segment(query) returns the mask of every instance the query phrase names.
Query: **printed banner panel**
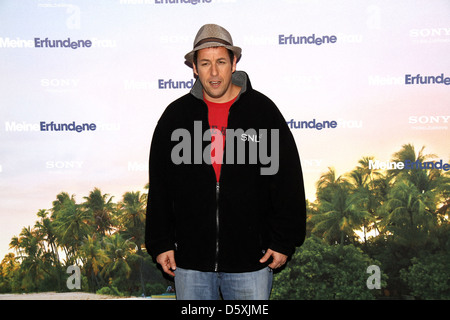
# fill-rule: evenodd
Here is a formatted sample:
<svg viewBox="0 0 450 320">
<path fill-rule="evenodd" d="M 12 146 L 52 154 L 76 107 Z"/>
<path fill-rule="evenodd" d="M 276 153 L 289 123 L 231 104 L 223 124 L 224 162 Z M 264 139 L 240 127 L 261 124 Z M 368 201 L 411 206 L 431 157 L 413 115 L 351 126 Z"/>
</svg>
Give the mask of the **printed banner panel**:
<svg viewBox="0 0 450 320">
<path fill-rule="evenodd" d="M 450 50 L 450 4 L 447 0 L 421 1 L 390 1 L 216 0 L 32 0 L 0 2 L 0 252 L 1 258 L 8 252 L 11 239 L 25 226 L 34 225 L 38 210 L 51 208 L 57 194 L 66 192 L 82 201 L 95 187 L 119 200 L 126 191 L 143 191 L 148 181 L 148 159 L 151 137 L 157 121 L 168 104 L 189 91 L 194 81 L 192 69 L 184 64 L 184 55 L 191 50 L 196 31 L 205 23 L 216 23 L 228 29 L 244 54 L 236 67 L 247 72 L 254 88 L 271 98 L 281 110 L 296 140 L 303 167 L 307 199 L 313 202 L 316 197 L 316 181 L 332 167 L 340 175 L 352 171 L 362 157 L 373 157 L 373 165 L 384 170 L 393 156 L 404 144 L 412 144 L 419 151 L 424 145 L 426 154 L 433 154 L 443 170 L 449 170 L 450 74 L 448 54 Z"/>
</svg>

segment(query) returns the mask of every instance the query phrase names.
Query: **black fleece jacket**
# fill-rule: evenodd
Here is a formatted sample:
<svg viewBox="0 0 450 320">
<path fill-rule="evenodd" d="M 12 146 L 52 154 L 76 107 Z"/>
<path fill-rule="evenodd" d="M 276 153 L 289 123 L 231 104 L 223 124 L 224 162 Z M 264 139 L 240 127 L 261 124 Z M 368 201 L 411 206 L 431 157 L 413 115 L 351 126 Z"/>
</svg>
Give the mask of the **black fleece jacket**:
<svg viewBox="0 0 450 320">
<path fill-rule="evenodd" d="M 304 186 L 299 156 L 294 139 L 281 113 L 270 99 L 253 89 L 245 72 L 238 71 L 233 74 L 232 81 L 243 89 L 230 109 L 225 147 L 219 184 L 209 158 L 211 145 L 208 120 L 208 108 L 203 99 L 201 82 L 197 80 L 191 91 L 168 106 L 156 126 L 151 144 L 149 169 L 150 181 L 146 223 L 146 248 L 155 259 L 160 253 L 175 249 L 175 260 L 178 267 L 203 271 L 238 272 L 255 271 L 265 267 L 259 262 L 267 248 L 290 256 L 304 241 L 306 213 Z"/>
</svg>

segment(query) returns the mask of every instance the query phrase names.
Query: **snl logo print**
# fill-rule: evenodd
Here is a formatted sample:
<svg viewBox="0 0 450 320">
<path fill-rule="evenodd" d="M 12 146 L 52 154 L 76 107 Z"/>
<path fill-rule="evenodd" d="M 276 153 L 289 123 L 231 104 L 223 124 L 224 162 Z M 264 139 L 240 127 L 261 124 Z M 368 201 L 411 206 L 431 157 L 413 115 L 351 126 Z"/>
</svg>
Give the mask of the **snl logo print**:
<svg viewBox="0 0 450 320">
<path fill-rule="evenodd" d="M 172 163 L 176 165 L 187 164 L 200 164 L 204 163 L 209 164 L 215 163 L 220 164 L 238 164 L 261 165 L 260 172 L 261 175 L 273 175 L 277 173 L 279 168 L 279 129 L 247 129 L 245 132 L 242 128 L 236 129 L 226 129 L 226 140 L 225 145 L 221 130 L 215 130 L 213 135 L 209 129 L 202 133 L 202 121 L 194 121 L 193 137 L 188 129 L 180 128 L 173 131 L 170 140 L 179 142 L 172 147 L 171 156 Z M 211 142 L 208 146 L 203 147 L 202 141 Z M 222 151 L 226 145 L 227 151 L 225 157 Z"/>
</svg>

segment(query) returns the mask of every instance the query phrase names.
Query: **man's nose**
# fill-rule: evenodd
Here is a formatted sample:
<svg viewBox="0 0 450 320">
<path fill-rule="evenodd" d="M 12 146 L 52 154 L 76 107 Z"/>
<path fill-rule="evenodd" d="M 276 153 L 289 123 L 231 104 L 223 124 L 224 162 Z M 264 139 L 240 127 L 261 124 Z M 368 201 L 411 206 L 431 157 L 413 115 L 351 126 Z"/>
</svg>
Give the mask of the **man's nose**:
<svg viewBox="0 0 450 320">
<path fill-rule="evenodd" d="M 211 71 L 211 75 L 214 76 L 218 75 L 218 68 L 216 64 L 212 64 Z"/>
</svg>

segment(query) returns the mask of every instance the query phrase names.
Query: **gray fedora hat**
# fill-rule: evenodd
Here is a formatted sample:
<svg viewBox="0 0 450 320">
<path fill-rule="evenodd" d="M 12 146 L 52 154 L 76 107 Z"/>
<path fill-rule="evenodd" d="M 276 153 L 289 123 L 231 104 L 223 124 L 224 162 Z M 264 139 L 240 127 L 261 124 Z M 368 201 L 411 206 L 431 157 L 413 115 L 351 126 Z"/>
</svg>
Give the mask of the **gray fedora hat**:
<svg viewBox="0 0 450 320">
<path fill-rule="evenodd" d="M 222 27 L 218 25 L 214 24 L 204 24 L 199 30 L 195 38 L 193 46 L 193 50 L 185 55 L 186 62 L 192 65 L 193 61 L 194 53 L 199 50 L 206 48 L 214 47 L 218 47 L 222 46 L 232 51 L 236 57 L 237 61 L 240 58 L 242 50 L 241 48 L 233 45 L 232 37 L 228 31 Z"/>
</svg>

